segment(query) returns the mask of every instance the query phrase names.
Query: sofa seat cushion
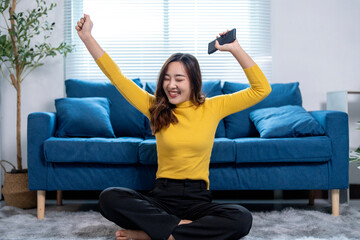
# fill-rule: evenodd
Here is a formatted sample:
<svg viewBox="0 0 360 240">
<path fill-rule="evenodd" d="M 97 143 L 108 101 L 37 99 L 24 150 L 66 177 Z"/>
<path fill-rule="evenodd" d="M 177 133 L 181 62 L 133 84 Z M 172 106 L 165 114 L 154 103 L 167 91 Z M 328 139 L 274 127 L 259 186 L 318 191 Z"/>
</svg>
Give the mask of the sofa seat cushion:
<svg viewBox="0 0 360 240">
<path fill-rule="evenodd" d="M 157 165 L 157 156 L 156 139 L 146 139 L 139 144 L 139 148 L 138 151 L 139 155 L 138 158 L 140 163 L 146 165 Z"/>
<path fill-rule="evenodd" d="M 328 162 L 332 156 L 331 140 L 326 136 L 312 136 L 310 137 L 288 138 L 276 138 L 272 139 L 258 138 L 244 138 L 234 139 L 236 146 L 236 163 L 269 163 L 284 162 L 288 163 L 307 162 Z"/>
<path fill-rule="evenodd" d="M 210 160 L 210 163 L 235 163 L 236 151 L 235 143 L 232 139 L 224 138 L 215 138 Z"/>
<path fill-rule="evenodd" d="M 215 138 L 213 147 L 210 160 L 211 163 L 235 163 L 235 143 L 233 140 L 225 138 Z M 146 165 L 157 165 L 156 139 L 147 139 L 140 143 L 139 148 L 139 163 Z"/>
<path fill-rule="evenodd" d="M 76 163 L 93 163 L 116 164 L 137 164 L 138 146 L 144 139 L 131 137 L 109 138 L 59 138 L 51 137 L 44 142 L 44 154 L 47 162 Z"/>
</svg>

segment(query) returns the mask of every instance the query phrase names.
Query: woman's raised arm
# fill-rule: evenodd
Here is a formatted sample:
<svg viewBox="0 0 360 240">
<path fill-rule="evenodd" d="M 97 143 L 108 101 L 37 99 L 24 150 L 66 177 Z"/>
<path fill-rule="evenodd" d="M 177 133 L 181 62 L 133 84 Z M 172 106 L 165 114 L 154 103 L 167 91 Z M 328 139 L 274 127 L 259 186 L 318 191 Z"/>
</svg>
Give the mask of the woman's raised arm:
<svg viewBox="0 0 360 240">
<path fill-rule="evenodd" d="M 252 59 L 242 48 L 238 42 L 237 37 L 234 42 L 228 44 L 220 45 L 216 40 L 215 46 L 218 50 L 223 51 L 228 51 L 234 56 L 244 70 L 245 69 L 250 68 L 256 64 Z M 219 34 L 220 36 L 230 31 L 228 29 L 227 31 Z M 218 38 L 218 37 L 219 36 L 215 37 Z"/>
<path fill-rule="evenodd" d="M 229 51 L 236 59 L 239 63 L 243 69 L 247 77 L 250 84 L 250 87 L 244 90 L 236 92 L 232 94 L 227 94 L 214 97 L 211 100 L 212 104 L 214 104 L 214 108 L 218 110 L 217 115 L 220 119 L 234 113 L 250 107 L 263 100 L 267 96 L 271 93 L 271 87 L 262 71 L 258 66 L 252 59 L 242 48 L 236 39 L 234 42 L 222 45 L 220 45 L 216 40 L 215 46 L 218 50 L 223 51 Z M 226 32 L 219 34 L 222 35 L 226 33 Z"/>
<path fill-rule="evenodd" d="M 93 37 L 91 34 L 92 26 L 93 28 L 93 23 L 91 20 L 89 15 L 84 14 L 84 17 L 80 19 L 81 20 L 77 22 L 77 26 L 75 27 L 80 38 L 84 43 L 90 53 L 94 59 L 95 60 L 96 60 L 101 57 L 104 53 L 105 52 Z"/>
<path fill-rule="evenodd" d="M 150 116 L 149 109 L 152 105 L 155 100 L 154 96 L 148 93 L 137 85 L 130 79 L 123 75 L 121 71 L 115 62 L 111 58 L 100 46 L 91 34 L 91 30 L 93 25 L 89 15 L 84 14 L 84 17 L 79 20 L 76 27 L 75 27 L 80 38 L 84 43 L 90 53 L 100 68 L 103 72 L 128 102 L 149 118 Z"/>
</svg>

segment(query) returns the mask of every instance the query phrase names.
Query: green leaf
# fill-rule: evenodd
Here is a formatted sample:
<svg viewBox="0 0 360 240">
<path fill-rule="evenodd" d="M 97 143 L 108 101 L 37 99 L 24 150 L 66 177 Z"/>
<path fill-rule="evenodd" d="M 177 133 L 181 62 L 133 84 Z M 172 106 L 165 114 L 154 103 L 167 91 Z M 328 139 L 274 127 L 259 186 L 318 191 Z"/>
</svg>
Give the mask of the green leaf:
<svg viewBox="0 0 360 240">
<path fill-rule="evenodd" d="M 359 147 L 354 151 L 360 154 L 360 147 Z"/>
<path fill-rule="evenodd" d="M 0 35 L 0 45 L 4 45 L 6 41 L 6 35 L 2 35 L 1 37 Z"/>
<path fill-rule="evenodd" d="M 2 35 L 0 30 L 0 58 L 1 60 L 0 65 L 6 61 L 9 62 L 9 68 L 16 69 L 16 60 L 22 65 L 20 65 L 24 70 L 23 72 L 29 73 L 34 69 L 45 64 L 39 62 L 42 61 L 49 56 L 55 56 L 58 54 L 65 55 L 73 50 L 74 45 L 68 45 L 63 41 L 57 48 L 53 48 L 46 40 L 50 37 L 56 25 L 53 21 L 49 22 L 47 21 L 48 14 L 57 4 L 52 2 L 48 8 L 46 1 L 42 0 L 36 0 L 37 6 L 31 9 L 27 9 L 23 12 L 16 13 L 11 11 L 9 18 L 15 20 L 15 24 L 13 24 L 14 30 L 10 30 L 6 35 Z M 11 0 L 0 0 L 0 11 L 8 13 Z M 18 54 L 15 58 L 9 33 L 16 38 L 18 49 Z M 38 42 L 34 45 L 30 44 L 36 35 L 40 35 L 40 33 L 44 33 L 44 38 L 43 42 Z"/>
<path fill-rule="evenodd" d="M 10 0 L 4 0 L 6 1 L 1 1 L 0 9 L 0 13 L 1 11 L 2 13 L 8 8 L 10 4 Z"/>
</svg>

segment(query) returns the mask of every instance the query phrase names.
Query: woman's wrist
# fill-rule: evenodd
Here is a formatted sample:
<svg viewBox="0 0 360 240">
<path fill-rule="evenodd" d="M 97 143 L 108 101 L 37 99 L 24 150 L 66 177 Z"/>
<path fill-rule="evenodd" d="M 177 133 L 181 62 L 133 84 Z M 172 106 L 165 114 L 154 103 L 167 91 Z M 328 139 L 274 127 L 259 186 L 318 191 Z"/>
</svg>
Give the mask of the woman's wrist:
<svg viewBox="0 0 360 240">
<path fill-rule="evenodd" d="M 230 50 L 231 54 L 234 56 L 242 52 L 244 52 L 244 51 L 238 42 L 237 43 L 237 44 L 232 45 L 231 49 Z"/>
<path fill-rule="evenodd" d="M 243 69 L 245 69 L 255 65 L 256 64 L 252 59 L 244 50 L 240 45 L 241 44 L 234 44 L 231 49 L 230 51 L 232 54 L 236 59 L 239 63 Z"/>
<path fill-rule="evenodd" d="M 91 33 L 87 34 L 85 34 L 80 37 L 81 39 L 84 43 L 88 41 L 91 41 L 93 39 L 93 35 L 92 37 Z"/>
<path fill-rule="evenodd" d="M 97 42 L 94 37 L 90 34 L 88 35 L 83 35 L 80 37 L 83 42 L 90 53 L 93 57 L 95 61 L 96 60 L 101 57 L 104 53 L 105 52 Z"/>
</svg>

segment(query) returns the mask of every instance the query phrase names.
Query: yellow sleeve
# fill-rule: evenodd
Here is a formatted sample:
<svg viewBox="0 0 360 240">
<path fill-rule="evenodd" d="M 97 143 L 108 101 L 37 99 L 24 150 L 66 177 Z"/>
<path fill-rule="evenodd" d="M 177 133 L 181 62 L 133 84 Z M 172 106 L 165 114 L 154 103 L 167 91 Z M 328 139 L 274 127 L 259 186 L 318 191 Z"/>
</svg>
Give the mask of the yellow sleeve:
<svg viewBox="0 0 360 240">
<path fill-rule="evenodd" d="M 250 84 L 250 87 L 246 89 L 230 94 L 219 95 L 209 99 L 211 103 L 211 107 L 218 116 L 220 120 L 221 119 L 229 115 L 240 111 L 250 107 L 261 101 L 269 95 L 271 91 L 271 87 L 262 71 L 257 64 L 244 70 Z"/>
<path fill-rule="evenodd" d="M 100 57 L 96 61 L 97 64 L 103 72 L 128 102 L 150 119 L 150 114 L 149 109 L 155 101 L 155 97 L 147 92 L 141 88 L 135 83 L 130 79 L 123 75 L 121 71 L 117 65 L 106 52 Z"/>
</svg>

